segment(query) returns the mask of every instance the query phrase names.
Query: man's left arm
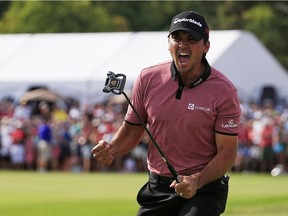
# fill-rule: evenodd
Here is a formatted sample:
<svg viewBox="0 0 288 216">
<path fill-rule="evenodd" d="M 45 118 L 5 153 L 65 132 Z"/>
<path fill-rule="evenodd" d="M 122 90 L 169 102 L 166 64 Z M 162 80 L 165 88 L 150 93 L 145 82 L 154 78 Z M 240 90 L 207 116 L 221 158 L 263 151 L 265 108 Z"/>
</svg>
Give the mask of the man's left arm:
<svg viewBox="0 0 288 216">
<path fill-rule="evenodd" d="M 208 183 L 221 177 L 222 176 L 232 168 L 234 164 L 236 159 L 237 151 L 238 136 L 226 135 L 216 133 L 215 136 L 217 148 L 217 153 L 215 156 L 207 165 L 202 171 L 196 174 L 195 174 L 197 185 L 197 189 L 201 188 L 203 186 Z"/>
<path fill-rule="evenodd" d="M 236 160 L 237 150 L 238 136 L 226 135 L 216 133 L 215 136 L 217 148 L 217 153 L 213 159 L 208 163 L 206 167 L 199 172 L 189 176 L 181 176 L 181 182 L 179 183 L 174 182 L 169 186 L 175 189 L 176 193 L 181 194 L 185 198 L 190 198 L 195 195 L 196 191 L 208 183 L 219 178 L 228 172 L 233 166 Z"/>
</svg>

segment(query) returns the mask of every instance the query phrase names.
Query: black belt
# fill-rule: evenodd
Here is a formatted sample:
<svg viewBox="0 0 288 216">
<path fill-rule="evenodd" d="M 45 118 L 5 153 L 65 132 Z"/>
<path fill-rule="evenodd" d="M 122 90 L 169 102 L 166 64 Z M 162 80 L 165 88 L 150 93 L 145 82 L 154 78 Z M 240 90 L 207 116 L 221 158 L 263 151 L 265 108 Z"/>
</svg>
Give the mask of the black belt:
<svg viewBox="0 0 288 216">
<path fill-rule="evenodd" d="M 169 184 L 169 185 L 176 179 L 173 177 L 165 176 L 161 176 L 156 174 L 152 172 L 150 172 L 149 175 L 149 180 L 156 181 L 163 184 Z M 221 180 L 221 182 L 223 182 L 228 183 L 229 179 L 229 176 L 228 175 L 224 175 L 219 178 L 220 179 L 215 180 L 215 181 L 219 180 L 217 181 Z"/>
<path fill-rule="evenodd" d="M 161 176 L 151 172 L 149 174 L 149 179 L 156 181 L 160 183 L 166 184 L 170 184 L 175 180 L 174 177 L 165 176 Z"/>
</svg>

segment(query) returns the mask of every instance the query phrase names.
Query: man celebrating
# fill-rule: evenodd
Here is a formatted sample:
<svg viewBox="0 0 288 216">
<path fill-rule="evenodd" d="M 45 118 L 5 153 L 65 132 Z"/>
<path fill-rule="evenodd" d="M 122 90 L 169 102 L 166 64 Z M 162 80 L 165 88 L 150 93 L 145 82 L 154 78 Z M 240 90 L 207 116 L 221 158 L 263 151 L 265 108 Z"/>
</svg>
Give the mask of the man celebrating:
<svg viewBox="0 0 288 216">
<path fill-rule="evenodd" d="M 168 45 L 172 60 L 143 69 L 134 84 L 132 95 L 132 103 L 142 119 L 147 125 L 153 136 L 171 163 L 179 174 L 180 181 L 176 182 L 163 161 L 154 145 L 149 144 L 147 163 L 149 172 L 149 180 L 139 191 L 137 198 L 140 207 L 137 216 L 216 216 L 224 212 L 228 193 L 228 184 L 229 178 L 225 174 L 233 166 L 236 156 L 240 107 L 236 89 L 231 82 L 221 72 L 210 66 L 205 56 L 210 46 L 208 26 L 203 16 L 193 11 L 185 11 L 175 16 L 172 20 L 168 36 Z M 128 153 L 139 143 L 144 132 L 143 128 L 133 109 L 129 106 L 124 122 L 109 144 L 102 140 L 92 149 L 93 158 L 105 165 L 110 165 L 115 157 Z"/>
</svg>

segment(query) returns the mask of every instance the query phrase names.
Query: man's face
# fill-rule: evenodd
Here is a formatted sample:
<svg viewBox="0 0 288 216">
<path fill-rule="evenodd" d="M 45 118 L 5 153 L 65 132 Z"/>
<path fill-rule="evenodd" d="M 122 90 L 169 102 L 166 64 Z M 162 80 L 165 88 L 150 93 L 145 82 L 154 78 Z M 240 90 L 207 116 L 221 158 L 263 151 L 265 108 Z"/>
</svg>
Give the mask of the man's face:
<svg viewBox="0 0 288 216">
<path fill-rule="evenodd" d="M 184 31 L 176 31 L 170 35 L 168 40 L 169 44 L 169 48 L 171 56 L 177 68 L 180 73 L 187 73 L 192 72 L 198 68 L 201 64 L 201 60 L 203 56 L 203 54 L 208 52 L 210 44 L 202 39 L 200 41 L 196 41 L 188 32 Z"/>
</svg>

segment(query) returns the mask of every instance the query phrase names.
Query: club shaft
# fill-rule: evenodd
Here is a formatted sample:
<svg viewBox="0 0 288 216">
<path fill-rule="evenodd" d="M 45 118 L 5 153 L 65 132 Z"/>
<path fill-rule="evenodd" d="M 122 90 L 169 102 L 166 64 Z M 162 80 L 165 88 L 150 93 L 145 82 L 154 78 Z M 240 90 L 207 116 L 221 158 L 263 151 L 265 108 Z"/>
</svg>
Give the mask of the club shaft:
<svg viewBox="0 0 288 216">
<path fill-rule="evenodd" d="M 163 160 L 166 164 L 170 172 L 174 178 L 178 183 L 180 182 L 179 177 L 179 175 L 175 169 L 169 162 L 166 155 L 164 153 L 160 148 L 156 141 L 144 122 L 141 118 L 140 116 L 133 105 L 132 104 L 126 93 L 123 90 L 122 93 L 135 113 L 137 116 L 142 126 L 143 127 L 150 138 L 152 142 L 160 154 Z"/>
</svg>

